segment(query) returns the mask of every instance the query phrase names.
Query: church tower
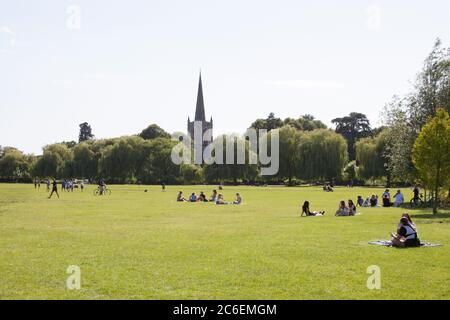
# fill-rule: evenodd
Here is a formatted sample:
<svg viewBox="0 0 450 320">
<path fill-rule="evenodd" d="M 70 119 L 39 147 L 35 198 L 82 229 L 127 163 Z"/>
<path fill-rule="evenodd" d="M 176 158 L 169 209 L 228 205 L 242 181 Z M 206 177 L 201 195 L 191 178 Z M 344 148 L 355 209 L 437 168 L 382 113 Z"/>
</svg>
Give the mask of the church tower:
<svg viewBox="0 0 450 320">
<path fill-rule="evenodd" d="M 200 72 L 199 80 L 197 98 L 195 116 L 194 121 L 190 121 L 190 119 L 188 116 L 188 133 L 192 141 L 194 141 L 194 122 L 201 122 L 202 126 L 202 137 L 207 130 L 211 130 L 210 135 L 207 139 L 204 139 L 208 141 L 203 141 L 202 145 L 204 150 L 213 140 L 212 131 L 213 127 L 213 123 L 212 116 L 209 122 L 206 119 L 204 103 L 203 96 L 202 81 L 201 74 Z"/>
</svg>

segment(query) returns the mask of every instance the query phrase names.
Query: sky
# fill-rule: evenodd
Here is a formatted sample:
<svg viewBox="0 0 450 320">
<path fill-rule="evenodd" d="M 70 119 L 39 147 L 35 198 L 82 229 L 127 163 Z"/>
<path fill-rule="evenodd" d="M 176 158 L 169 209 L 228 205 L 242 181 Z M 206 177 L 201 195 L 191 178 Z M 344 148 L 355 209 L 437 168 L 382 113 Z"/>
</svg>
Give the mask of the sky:
<svg viewBox="0 0 450 320">
<path fill-rule="evenodd" d="M 354 111 L 365 113 L 374 127 L 379 125 L 380 112 L 393 95 L 404 95 L 412 90 L 412 83 L 438 36 L 446 47 L 450 45 L 450 0 L 425 1 L 421 0 L 372 1 L 356 0 L 329 1 L 276 0 L 213 0 L 165 1 L 61 0 L 0 0 L 0 146 L 13 146 L 27 153 L 41 154 L 43 146 L 55 142 L 77 140 L 80 122 L 89 122 L 97 139 L 136 134 L 154 122 L 169 132 L 186 131 L 188 117 L 194 118 L 199 71 L 202 75 L 206 115 L 214 120 L 214 136 L 223 133 L 243 133 L 256 118 L 265 118 L 271 112 L 282 118 L 311 114 L 332 128 L 331 120 Z"/>
</svg>

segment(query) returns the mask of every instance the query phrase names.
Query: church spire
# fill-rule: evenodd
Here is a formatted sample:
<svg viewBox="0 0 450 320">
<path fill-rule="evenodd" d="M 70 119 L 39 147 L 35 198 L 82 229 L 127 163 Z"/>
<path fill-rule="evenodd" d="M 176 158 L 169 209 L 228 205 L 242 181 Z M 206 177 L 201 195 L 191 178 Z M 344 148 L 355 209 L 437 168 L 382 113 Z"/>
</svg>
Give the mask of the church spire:
<svg viewBox="0 0 450 320">
<path fill-rule="evenodd" d="M 198 91 L 195 116 L 195 121 L 206 121 L 205 111 L 204 106 L 203 93 L 202 86 L 201 71 L 200 73 L 199 80 Z"/>
</svg>

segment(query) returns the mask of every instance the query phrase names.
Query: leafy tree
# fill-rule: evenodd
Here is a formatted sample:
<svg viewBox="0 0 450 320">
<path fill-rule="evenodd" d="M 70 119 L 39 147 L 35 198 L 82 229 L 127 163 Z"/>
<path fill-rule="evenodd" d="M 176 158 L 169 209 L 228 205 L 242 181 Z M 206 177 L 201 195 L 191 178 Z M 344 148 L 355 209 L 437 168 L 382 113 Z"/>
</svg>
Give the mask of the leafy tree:
<svg viewBox="0 0 450 320">
<path fill-rule="evenodd" d="M 365 114 L 353 112 L 347 116 L 340 118 L 336 118 L 332 120 L 332 123 L 336 125 L 336 133 L 340 134 L 347 140 L 348 146 L 348 152 L 350 160 L 355 160 L 355 151 L 354 147 L 357 140 L 361 138 L 367 137 L 371 135 L 371 130 L 370 123 Z"/>
<path fill-rule="evenodd" d="M 80 178 L 87 178 L 91 179 L 97 177 L 98 167 L 98 160 L 94 152 L 90 149 L 90 145 L 85 142 L 78 144 L 74 147 L 73 152 L 73 158 L 72 163 L 74 172 L 73 175 Z"/>
<path fill-rule="evenodd" d="M 269 131 L 273 129 L 281 128 L 283 126 L 283 122 L 280 118 L 276 118 L 273 112 L 269 114 L 269 116 L 265 119 L 258 119 L 250 126 L 251 128 L 260 129 L 265 129 Z"/>
<path fill-rule="evenodd" d="M 283 121 L 285 125 L 289 125 L 301 131 L 311 131 L 317 129 L 325 129 L 327 128 L 325 124 L 321 121 L 314 118 L 314 116 L 310 115 L 306 114 L 308 115 L 304 115 L 297 119 L 287 118 Z"/>
<path fill-rule="evenodd" d="M 151 124 L 139 134 L 139 136 L 146 140 L 156 139 L 157 138 L 165 138 L 169 139 L 171 137 L 170 134 L 163 130 L 162 128 L 155 124 Z"/>
<path fill-rule="evenodd" d="M 185 184 L 198 184 L 202 182 L 203 182 L 204 177 L 203 176 L 203 171 L 202 167 L 192 164 L 185 164 L 181 165 L 181 182 Z"/>
<path fill-rule="evenodd" d="M 375 137 L 371 137 L 360 139 L 355 146 L 357 163 L 358 165 L 358 176 L 363 179 L 369 179 L 373 180 L 388 177 L 388 186 L 390 179 L 388 170 L 387 172 L 388 164 L 388 160 L 386 156 L 387 147 L 388 131 L 386 128 L 385 130 L 381 132 Z"/>
<path fill-rule="evenodd" d="M 48 177 L 62 178 L 64 177 L 71 176 L 73 172 L 70 172 L 72 158 L 73 154 L 71 150 L 64 144 L 53 144 L 45 147 L 43 151 L 43 155 L 37 161 L 33 169 L 33 176 Z"/>
<path fill-rule="evenodd" d="M 213 142 L 213 148 L 219 147 L 222 143 L 223 151 L 223 159 L 216 159 L 216 161 L 222 161 L 223 164 L 217 164 L 217 163 L 204 166 L 204 174 L 206 182 L 219 182 L 227 180 L 236 182 L 241 179 L 246 180 L 255 180 L 258 174 L 258 166 L 255 164 L 250 164 L 249 149 L 249 141 L 244 140 L 234 135 L 223 135 L 216 138 Z M 227 164 L 227 140 L 233 147 L 234 153 L 233 164 Z M 238 144 L 244 146 L 246 156 L 243 164 L 238 164 Z M 213 151 L 213 156 L 216 156 L 215 152 Z"/>
<path fill-rule="evenodd" d="M 92 133 L 92 129 L 90 125 L 86 122 L 83 123 L 79 125 L 80 129 L 79 136 L 79 143 L 90 140 L 94 138 L 94 136 Z"/>
<path fill-rule="evenodd" d="M 387 127 L 384 134 L 386 139 L 384 157 L 385 157 L 388 174 L 391 180 L 399 182 L 404 182 L 413 181 L 415 173 L 411 158 L 413 145 L 416 138 L 414 130 L 410 124 L 407 112 L 405 109 L 405 101 L 395 96 L 392 101 L 386 106 L 383 116 Z"/>
<path fill-rule="evenodd" d="M 26 179 L 30 179 L 30 168 L 32 159 L 24 154 L 20 151 L 14 148 L 8 147 L 1 150 L 0 155 L 0 178 L 11 181 L 14 181 Z"/>
<path fill-rule="evenodd" d="M 417 133 L 429 118 L 435 116 L 437 107 L 443 108 L 450 113 L 450 48 L 442 48 L 441 40 L 437 38 L 433 50 L 425 60 L 423 69 L 417 77 L 415 85 L 415 91 L 410 95 L 408 103 L 408 113 L 410 120 L 412 126 Z"/>
<path fill-rule="evenodd" d="M 294 128 L 288 125 L 281 128 L 279 132 L 279 166 L 278 177 L 288 179 L 288 184 L 291 185 L 292 184 L 292 180 L 296 175 L 299 170 L 299 148 L 301 137 L 301 133 Z"/>
<path fill-rule="evenodd" d="M 444 108 L 439 108 L 436 113 L 436 116 L 428 121 L 422 128 L 418 137 L 414 144 L 413 151 L 413 162 L 418 171 L 422 181 L 429 189 L 433 190 L 436 200 L 439 194 L 440 188 L 450 186 L 450 118 L 448 113 Z M 434 201 L 433 208 L 433 213 L 437 213 L 437 201 Z"/>
<path fill-rule="evenodd" d="M 348 158 L 347 151 L 347 144 L 344 138 L 340 135 L 332 131 L 323 129 L 320 129 L 302 133 L 299 146 L 299 170 L 298 177 L 309 181 L 325 179 L 331 181 L 334 179 L 338 179 L 341 177 L 344 166 L 347 162 Z"/>
</svg>

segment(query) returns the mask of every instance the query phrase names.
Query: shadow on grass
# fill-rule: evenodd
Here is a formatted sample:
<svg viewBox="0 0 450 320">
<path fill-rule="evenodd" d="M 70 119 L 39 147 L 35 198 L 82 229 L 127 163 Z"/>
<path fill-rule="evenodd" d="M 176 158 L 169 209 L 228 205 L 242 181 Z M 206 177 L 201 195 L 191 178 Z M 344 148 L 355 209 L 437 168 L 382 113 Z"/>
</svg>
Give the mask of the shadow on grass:
<svg viewBox="0 0 450 320">
<path fill-rule="evenodd" d="M 435 214 L 429 213 L 411 214 L 411 217 L 414 219 L 424 219 L 438 222 L 438 220 L 443 220 L 446 222 L 450 222 L 450 213 L 448 212 L 442 212 L 444 213 L 439 213 Z"/>
</svg>

